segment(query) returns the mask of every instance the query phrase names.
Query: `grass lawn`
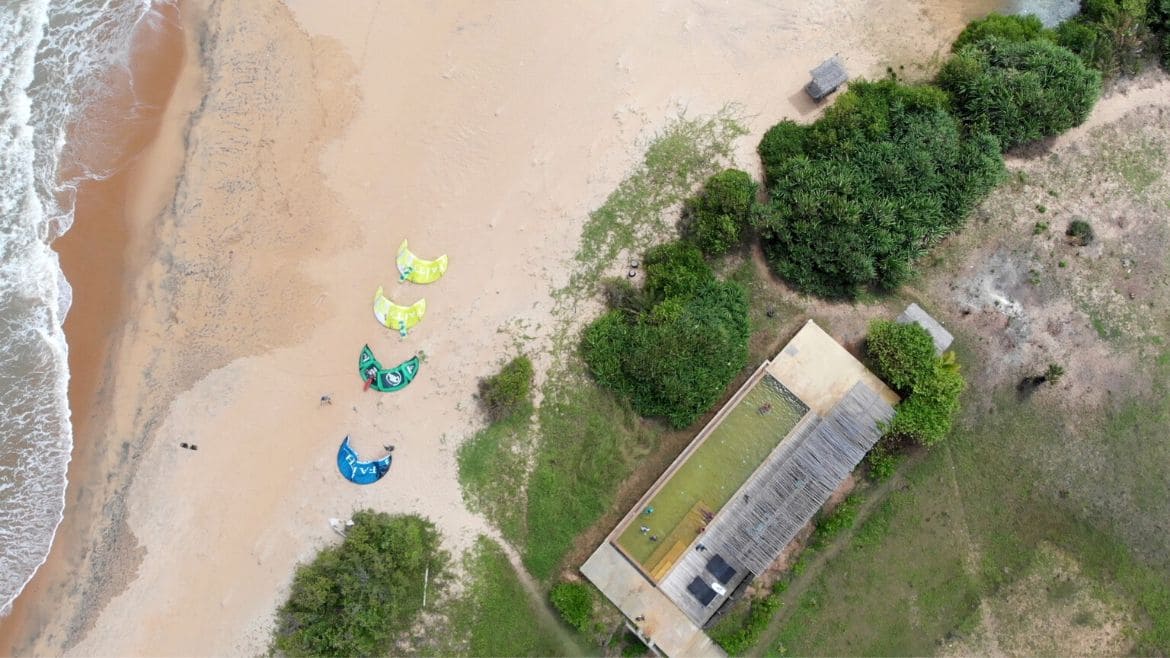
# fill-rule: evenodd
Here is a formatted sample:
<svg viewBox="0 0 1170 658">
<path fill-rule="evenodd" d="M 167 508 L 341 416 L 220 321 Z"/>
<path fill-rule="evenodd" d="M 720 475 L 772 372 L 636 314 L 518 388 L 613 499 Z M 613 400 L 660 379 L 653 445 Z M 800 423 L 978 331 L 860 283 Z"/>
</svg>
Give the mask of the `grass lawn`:
<svg viewBox="0 0 1170 658">
<path fill-rule="evenodd" d="M 525 538 L 524 491 L 531 449 L 533 407 L 526 404 L 506 418 L 490 424 L 460 446 L 457 455 L 459 480 L 469 509 L 483 514 L 499 529 L 507 541 L 518 547 L 523 547 Z"/>
<path fill-rule="evenodd" d="M 804 415 L 807 408 L 771 376 L 765 374 L 651 499 L 648 506 L 654 512 L 641 514 L 632 520 L 619 537 L 619 544 L 649 571 L 668 554 L 675 543 L 689 545 L 706 523 L 702 511 L 715 515 Z M 648 532 L 642 533 L 639 526 L 651 528 Z M 660 539 L 651 542 L 652 536 Z"/>
<path fill-rule="evenodd" d="M 997 393 L 988 415 L 977 401 L 969 400 L 965 421 L 948 442 L 905 469 L 906 488 L 897 492 L 847 540 L 852 543 L 813 576 L 802 594 L 779 614 L 779 637 L 764 648 L 775 655 L 919 655 L 936 652 L 943 644 L 968 640 L 979 625 L 978 603 L 981 596 L 994 602 L 1033 572 L 1053 547 L 1070 558 L 1087 584 L 1077 586 L 1106 601 L 1117 597 L 1133 612 L 1137 653 L 1170 652 L 1170 538 L 1163 529 L 1170 512 L 1170 496 L 1151 490 L 1164 481 L 1170 450 L 1165 438 L 1170 398 L 1165 384 L 1147 396 L 1104 409 L 1086 410 L 1070 432 L 1065 415 L 1037 399 L 1020 402 L 1011 390 Z M 1013 611 L 993 605 L 1006 622 L 1013 621 Z M 1163 383 L 1170 357 L 1157 361 Z M 1089 458 L 1085 443 L 1096 445 L 1096 457 Z M 1068 455 L 1082 455 L 1081 461 L 1069 464 Z M 1006 635 L 1000 644 L 1019 640 Z M 1102 466 L 1111 474 L 1101 478 Z"/>
<path fill-rule="evenodd" d="M 628 407 L 588 379 L 574 375 L 563 375 L 545 385 L 543 402 L 539 410 L 541 441 L 535 465 L 528 482 L 526 517 L 528 536 L 523 555 L 525 565 L 537 579 L 549 580 L 578 534 L 595 522 L 611 505 L 618 486 L 653 444 L 654 436 Z"/>
<path fill-rule="evenodd" d="M 449 627 L 454 635 L 463 637 L 463 646 L 458 650 L 458 654 L 479 657 L 587 655 L 591 653 L 566 629 L 553 626 L 557 621 L 539 614 L 534 610 L 529 598 L 503 551 L 494 541 L 481 536 L 464 558 L 464 566 L 467 572 L 467 589 L 454 605 L 449 617 Z M 450 653 L 453 647 L 445 647 L 439 655 Z"/>
</svg>

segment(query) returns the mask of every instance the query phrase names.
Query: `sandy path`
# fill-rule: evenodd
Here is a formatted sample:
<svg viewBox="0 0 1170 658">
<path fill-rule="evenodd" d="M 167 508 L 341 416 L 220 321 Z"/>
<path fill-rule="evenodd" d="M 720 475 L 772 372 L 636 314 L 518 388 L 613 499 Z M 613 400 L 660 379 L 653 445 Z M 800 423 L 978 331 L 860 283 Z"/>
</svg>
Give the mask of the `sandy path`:
<svg viewBox="0 0 1170 658">
<path fill-rule="evenodd" d="M 487 527 L 463 507 L 453 463 L 457 442 L 479 423 L 472 398 L 477 378 L 492 371 L 516 340 L 507 327 L 522 327 L 539 348 L 551 327 L 549 289 L 564 284 L 582 221 L 631 167 L 649 136 L 680 108 L 703 114 L 738 100 L 752 117 L 738 159 L 754 170 L 753 148 L 764 128 L 784 116 L 811 118 L 816 108 L 800 92 L 810 67 L 839 51 L 853 73 L 881 74 L 890 53 L 921 62 L 941 51 L 966 20 L 995 4 L 842 1 L 829 8 L 790 0 L 739 2 L 449 3 L 352 2 L 342 12 L 327 3 L 292 0 L 290 9 L 269 0 L 207 0 L 206 29 L 200 40 L 207 84 L 179 151 L 185 163 L 174 201 L 149 232 L 157 242 L 153 262 L 134 290 L 131 318 L 119 348 L 106 442 L 126 444 L 122 463 L 134 479 L 108 508 L 115 512 L 99 534 L 122 539 L 98 546 L 82 596 L 57 612 L 68 634 L 47 629 L 36 649 L 54 654 L 66 643 L 76 655 L 254 654 L 264 649 L 272 612 L 284 595 L 294 567 L 333 537 L 325 520 L 361 507 L 425 514 L 434 520 L 457 552 Z M 427 357 L 417 381 L 397 395 L 363 393 L 355 371 L 358 348 L 366 341 L 391 364 L 421 350 Z M 374 487 L 356 487 L 340 480 L 333 463 L 337 442 L 348 432 L 362 454 L 376 454 L 387 441 L 398 445 L 391 476 Z M 368 305 L 378 284 L 406 304 L 425 294 L 429 314 L 412 335 L 403 341 L 374 324 Z M 395 285 L 391 253 L 404 236 L 422 256 L 449 253 L 449 275 L 433 286 Z M 180 440 L 200 445 L 197 453 L 178 448 Z"/>
</svg>

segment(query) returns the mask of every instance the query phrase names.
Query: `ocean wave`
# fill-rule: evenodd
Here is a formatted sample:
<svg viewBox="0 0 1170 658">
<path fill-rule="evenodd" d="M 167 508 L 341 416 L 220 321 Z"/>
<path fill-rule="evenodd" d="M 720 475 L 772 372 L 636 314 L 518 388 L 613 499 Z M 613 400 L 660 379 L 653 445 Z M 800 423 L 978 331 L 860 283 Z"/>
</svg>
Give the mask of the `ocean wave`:
<svg viewBox="0 0 1170 658">
<path fill-rule="evenodd" d="M 92 103 L 103 101 L 103 79 L 112 66 L 127 66 L 131 34 L 152 6 L 149 0 L 30 0 L 0 4 L 0 168 L 6 175 L 0 178 L 0 614 L 5 613 L 46 557 L 64 509 L 67 468 L 72 447 L 68 387 L 68 347 L 61 327 L 73 296 L 50 243 L 72 225 L 74 192 L 80 179 L 106 175 L 83 162 L 70 162 L 73 179 L 62 180 L 62 163 L 82 152 L 96 152 L 103 146 L 99 141 L 81 149 L 68 141 L 70 123 Z M 102 140 L 101 126 L 72 132 L 74 140 Z"/>
</svg>

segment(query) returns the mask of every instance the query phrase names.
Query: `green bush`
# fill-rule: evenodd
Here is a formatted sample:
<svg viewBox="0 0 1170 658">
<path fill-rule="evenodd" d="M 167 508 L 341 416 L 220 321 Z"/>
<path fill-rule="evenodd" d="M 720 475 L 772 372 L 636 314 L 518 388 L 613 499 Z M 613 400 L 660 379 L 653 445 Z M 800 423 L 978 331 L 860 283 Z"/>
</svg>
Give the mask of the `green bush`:
<svg viewBox="0 0 1170 658">
<path fill-rule="evenodd" d="M 702 285 L 714 279 L 714 275 L 698 247 L 685 241 L 674 241 L 651 248 L 643 257 L 646 279 L 644 288 L 646 305 L 651 306 L 671 298 L 686 298 Z"/>
<path fill-rule="evenodd" d="M 782 603 L 778 594 L 771 594 L 752 601 L 748 615 L 743 624 L 740 628 L 728 630 L 713 635 L 712 640 L 721 646 L 728 655 L 733 656 L 744 655 L 759 641 L 760 637 L 767 628 Z"/>
<path fill-rule="evenodd" d="M 867 472 L 869 479 L 875 482 L 883 482 L 892 477 L 900 460 L 899 456 L 888 449 L 883 445 L 879 443 L 868 453 L 866 458 Z"/>
<path fill-rule="evenodd" d="M 934 445 L 948 434 L 954 417 L 958 410 L 958 397 L 966 386 L 951 352 L 936 358 L 927 332 L 916 324 L 892 326 L 898 323 L 880 320 L 871 324 L 866 343 L 867 354 L 874 361 L 876 373 L 905 395 L 886 431 L 887 436 L 904 438 L 926 446 Z"/>
<path fill-rule="evenodd" d="M 278 609 L 273 648 L 289 656 L 363 656 L 388 654 L 395 636 L 412 627 L 422 607 L 421 594 L 425 575 L 429 569 L 429 589 L 432 599 L 444 589 L 448 576 L 449 555 L 440 548 L 440 537 L 433 523 L 416 516 L 396 516 L 368 510 L 356 512 L 342 543 L 322 550 L 311 563 L 297 567 L 288 601 Z"/>
<path fill-rule="evenodd" d="M 917 323 L 901 323 L 885 320 L 875 320 L 870 324 L 866 339 L 866 353 L 873 362 L 875 373 L 898 391 L 904 393 L 911 391 L 915 384 L 933 373 L 935 354 L 933 341 L 929 333 Z"/>
<path fill-rule="evenodd" d="M 951 93 L 955 114 L 966 124 L 976 130 L 986 130 L 998 138 L 1004 150 L 1039 139 L 1059 134 L 1084 122 L 1100 94 L 1101 77 L 1070 50 L 1046 41 L 1011 42 L 992 37 L 961 48 L 943 67 L 938 76 L 940 86 Z"/>
<path fill-rule="evenodd" d="M 1081 15 L 1072 20 L 1091 29 L 1097 34 L 1092 49 L 1085 51 L 1072 48 L 1106 77 L 1113 77 L 1122 74 L 1133 75 L 1141 70 L 1150 36 L 1150 0 L 1082 0 Z M 1153 14 L 1158 15 L 1160 4 L 1155 0 Z"/>
<path fill-rule="evenodd" d="M 779 167 L 793 157 L 804 154 L 807 128 L 790 120 L 785 120 L 773 126 L 766 132 L 757 148 L 764 168 L 766 185 L 771 186 L 775 181 L 770 173 L 777 171 Z"/>
<path fill-rule="evenodd" d="M 1082 219 L 1076 219 L 1071 222 L 1066 230 L 1066 235 L 1070 237 L 1074 243 L 1080 246 L 1086 246 L 1092 242 L 1094 238 L 1094 232 L 1090 224 L 1086 221 Z"/>
<path fill-rule="evenodd" d="M 758 186 L 747 173 L 736 169 L 729 169 L 710 177 L 699 194 L 686 201 L 687 235 L 707 256 L 719 256 L 725 254 L 741 242 L 748 223 L 751 209 L 755 201 Z"/>
<path fill-rule="evenodd" d="M 940 359 L 934 366 L 934 376 L 926 378 L 918 383 L 911 394 L 900 403 L 888 429 L 888 433 L 908 437 L 921 445 L 929 447 L 941 441 L 949 432 L 955 415 L 959 407 L 959 396 L 965 388 L 965 382 L 958 369 L 957 364 Z"/>
<path fill-rule="evenodd" d="M 593 594 L 588 585 L 580 582 L 560 582 L 550 590 L 550 600 L 565 621 L 571 626 L 584 633 L 590 633 L 592 629 L 594 608 Z"/>
<path fill-rule="evenodd" d="M 1170 72 L 1170 32 L 1167 32 L 1167 34 L 1163 35 L 1160 45 L 1160 61 L 1162 66 Z"/>
<path fill-rule="evenodd" d="M 965 139 L 956 120 L 949 114 L 947 94 L 933 87 L 903 85 L 889 79 L 879 82 L 855 81 L 824 115 L 806 130 L 806 153 L 766 165 L 771 186 L 769 204 L 758 209 L 753 217 L 772 269 L 799 290 L 828 298 L 853 298 L 866 287 L 894 289 L 911 275 L 911 263 L 932 244 L 962 225 L 967 213 L 998 183 L 1004 170 L 997 140 L 983 133 Z"/>
<path fill-rule="evenodd" d="M 603 386 L 628 401 L 642 416 L 666 418 L 676 429 L 689 425 L 716 403 L 733 377 L 746 365 L 749 332 L 747 294 L 738 284 L 717 281 L 696 246 L 675 242 L 653 249 L 646 256 L 646 281 L 643 300 L 633 309 L 612 309 L 586 327 L 582 341 L 582 353 L 592 375 Z"/>
<path fill-rule="evenodd" d="M 504 366 L 498 374 L 481 380 L 479 384 L 479 399 L 481 407 L 491 421 L 497 421 L 507 417 L 521 407 L 526 407 L 525 403 L 529 401 L 534 373 L 532 363 L 527 356 L 521 355 L 516 357 Z"/>
<path fill-rule="evenodd" d="M 1033 15 L 1005 15 L 993 13 L 983 18 L 977 19 L 969 23 L 960 34 L 952 45 L 952 51 L 957 51 L 964 46 L 992 37 L 1013 42 L 1021 42 L 1050 36 L 1040 19 Z"/>
<path fill-rule="evenodd" d="M 1098 62 L 1109 57 L 1110 47 L 1096 28 L 1080 17 L 1062 22 L 1056 29 L 1056 44 L 1066 48 L 1081 58 L 1086 65 L 1099 69 Z"/>
<path fill-rule="evenodd" d="M 861 506 L 861 498 L 855 494 L 851 494 L 841 501 L 831 513 L 824 515 L 817 521 L 812 543 L 815 548 L 820 549 L 842 532 L 851 528 L 856 522 Z"/>
</svg>

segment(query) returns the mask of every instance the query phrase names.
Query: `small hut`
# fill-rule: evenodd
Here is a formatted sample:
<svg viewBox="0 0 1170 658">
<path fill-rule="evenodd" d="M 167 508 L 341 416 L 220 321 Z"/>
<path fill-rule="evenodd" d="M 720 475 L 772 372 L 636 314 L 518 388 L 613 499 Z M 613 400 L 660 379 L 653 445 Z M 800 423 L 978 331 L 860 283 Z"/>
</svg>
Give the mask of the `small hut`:
<svg viewBox="0 0 1170 658">
<path fill-rule="evenodd" d="M 806 92 L 816 101 L 820 101 L 827 96 L 835 91 L 848 80 L 848 75 L 839 57 L 833 56 L 822 63 L 810 72 L 812 79 L 805 88 Z"/>
<path fill-rule="evenodd" d="M 935 348 L 936 354 L 940 355 L 947 350 L 953 341 L 953 336 L 938 322 L 915 303 L 911 303 L 896 319 L 897 323 L 904 324 L 917 323 L 929 333 Z"/>
</svg>

